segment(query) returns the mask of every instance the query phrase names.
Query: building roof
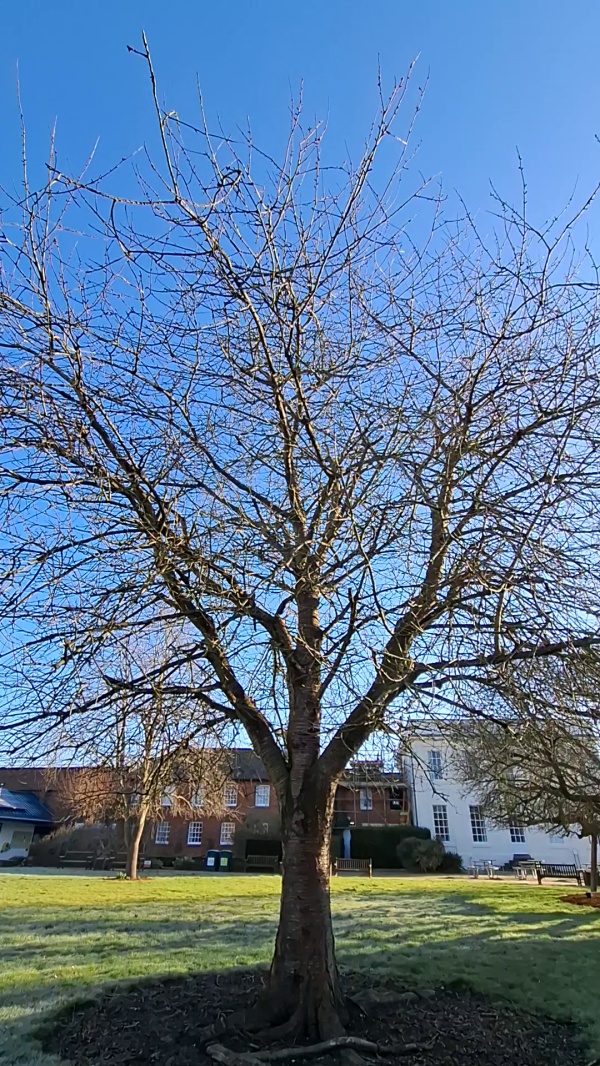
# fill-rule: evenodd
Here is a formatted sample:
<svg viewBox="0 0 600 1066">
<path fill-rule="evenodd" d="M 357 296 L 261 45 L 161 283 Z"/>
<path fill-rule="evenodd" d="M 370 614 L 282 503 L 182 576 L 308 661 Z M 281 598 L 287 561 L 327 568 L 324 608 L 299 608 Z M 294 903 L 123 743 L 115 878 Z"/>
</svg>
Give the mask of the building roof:
<svg viewBox="0 0 600 1066">
<path fill-rule="evenodd" d="M 34 793 L 56 811 L 57 816 L 66 813 L 59 810 L 57 787 L 60 778 L 79 771 L 83 772 L 86 768 L 81 766 L 73 767 L 66 766 L 52 769 L 42 767 L 0 768 L 0 788 L 8 789 L 17 794 Z M 381 762 L 377 760 L 355 760 L 343 775 L 340 783 L 346 788 L 357 788 L 365 785 L 382 788 L 400 785 L 405 781 L 401 772 L 390 773 L 385 771 Z M 227 751 L 230 761 L 229 773 L 234 781 L 267 782 L 269 779 L 261 758 L 250 748 L 232 748 Z"/>
<path fill-rule="evenodd" d="M 48 807 L 43 803 L 31 792 L 13 792 L 0 786 L 0 821 L 13 821 L 32 822 L 36 824 L 51 825 L 55 822 L 52 814 Z"/>
<path fill-rule="evenodd" d="M 230 750 L 231 760 L 231 772 L 232 776 L 235 780 L 266 781 L 269 779 L 262 761 L 251 748 L 239 748 Z"/>
</svg>

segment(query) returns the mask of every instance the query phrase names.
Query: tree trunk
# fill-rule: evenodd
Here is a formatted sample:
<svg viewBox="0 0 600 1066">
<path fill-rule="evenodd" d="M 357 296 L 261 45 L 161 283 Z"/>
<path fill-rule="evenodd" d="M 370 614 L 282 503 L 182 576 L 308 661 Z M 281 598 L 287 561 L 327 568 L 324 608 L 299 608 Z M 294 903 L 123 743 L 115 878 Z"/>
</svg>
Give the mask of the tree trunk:
<svg viewBox="0 0 600 1066">
<path fill-rule="evenodd" d="M 596 893 L 598 888 L 598 834 L 591 834 L 591 851 L 590 874 L 590 890 L 592 893 Z"/>
<path fill-rule="evenodd" d="M 136 880 L 138 876 L 138 868 L 139 850 L 145 824 L 145 816 L 140 815 L 133 825 L 130 822 L 126 827 L 125 837 L 126 847 L 126 876 L 132 880 Z"/>
<path fill-rule="evenodd" d="M 296 1036 L 314 1040 L 326 1039 L 344 1033 L 344 1005 L 336 962 L 330 905 L 330 849 L 334 788 L 330 786 L 321 800 L 315 798 L 314 790 L 305 788 L 296 802 L 282 815 L 283 875 L 280 918 L 267 996 L 272 1018 L 276 1022 L 291 1021 Z"/>
</svg>

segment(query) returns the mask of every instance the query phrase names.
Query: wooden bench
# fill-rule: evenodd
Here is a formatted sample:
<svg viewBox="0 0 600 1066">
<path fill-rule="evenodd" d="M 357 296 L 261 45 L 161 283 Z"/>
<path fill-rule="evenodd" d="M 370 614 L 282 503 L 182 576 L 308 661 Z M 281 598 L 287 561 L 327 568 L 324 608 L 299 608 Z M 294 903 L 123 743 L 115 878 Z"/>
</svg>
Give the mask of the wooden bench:
<svg viewBox="0 0 600 1066">
<path fill-rule="evenodd" d="M 105 861 L 105 868 L 112 870 L 125 870 L 127 865 L 127 852 L 117 852 L 109 856 Z M 137 861 L 137 870 L 143 868 L 144 856 L 140 854 Z"/>
<path fill-rule="evenodd" d="M 584 886 L 584 876 L 583 871 L 575 866 L 575 864 L 567 864 L 547 863 L 535 862 L 535 868 L 538 884 L 542 884 L 543 877 L 570 878 L 574 878 L 580 886 Z"/>
<path fill-rule="evenodd" d="M 332 872 L 334 876 L 340 873 L 355 873 L 367 876 L 372 878 L 372 859 L 337 858 L 333 863 Z"/>
<path fill-rule="evenodd" d="M 280 862 L 278 856 L 272 855 L 247 855 L 245 862 L 245 871 L 251 868 L 265 870 L 270 870 L 274 873 L 279 872 Z"/>
<path fill-rule="evenodd" d="M 92 852 L 86 851 L 74 851 L 67 851 L 59 856 L 59 867 L 74 866 L 83 867 L 87 869 L 92 869 L 93 861 L 93 856 Z"/>
</svg>

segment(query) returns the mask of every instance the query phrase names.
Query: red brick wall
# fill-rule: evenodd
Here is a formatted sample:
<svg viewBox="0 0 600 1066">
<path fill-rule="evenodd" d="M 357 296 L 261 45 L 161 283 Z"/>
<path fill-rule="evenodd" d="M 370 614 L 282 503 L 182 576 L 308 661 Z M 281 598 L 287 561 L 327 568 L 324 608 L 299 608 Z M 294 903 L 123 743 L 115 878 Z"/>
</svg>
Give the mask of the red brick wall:
<svg viewBox="0 0 600 1066">
<path fill-rule="evenodd" d="M 236 829 L 232 850 L 236 856 L 244 857 L 243 854 L 247 832 L 239 833 L 247 819 L 259 823 L 268 823 L 270 827 L 275 826 L 278 821 L 278 806 L 274 788 L 270 786 L 270 807 L 255 807 L 255 785 L 265 783 L 244 781 L 238 783 L 238 807 L 225 810 L 221 817 L 195 815 L 171 815 L 166 808 L 163 821 L 168 822 L 170 827 L 168 844 L 156 844 L 157 823 L 153 822 L 146 833 L 144 840 L 144 854 L 156 857 L 192 857 L 203 856 L 212 848 L 222 849 L 227 846 L 220 843 L 221 826 L 223 822 L 235 823 Z M 200 845 L 188 844 L 188 827 L 191 822 L 202 822 L 202 841 Z M 264 835 L 279 837 L 278 828 Z"/>
<path fill-rule="evenodd" d="M 235 856 L 244 857 L 245 843 L 248 835 L 254 837 L 261 834 L 247 831 L 246 819 L 260 823 L 268 823 L 270 828 L 264 835 L 272 839 L 279 837 L 278 822 L 278 808 L 275 790 L 270 786 L 270 804 L 268 808 L 254 806 L 255 782 L 238 782 L 238 807 L 219 818 L 212 817 L 171 815 L 166 808 L 164 819 L 170 826 L 168 844 L 156 844 L 156 822 L 150 825 L 144 839 L 144 851 L 147 856 L 168 858 L 204 856 L 210 848 L 222 849 L 226 846 L 220 844 L 220 829 L 222 821 L 235 822 L 236 832 L 232 849 Z M 392 805 L 392 793 L 389 788 L 371 787 L 372 810 L 360 809 L 360 791 L 341 785 L 338 789 L 334 809 L 336 814 L 346 815 L 355 826 L 406 824 L 409 820 L 408 797 L 404 791 L 403 809 L 395 809 Z M 191 845 L 187 844 L 188 828 L 190 821 L 202 821 L 202 845 Z"/>
<path fill-rule="evenodd" d="M 402 809 L 397 809 L 391 802 L 396 799 L 390 788 L 370 786 L 372 809 L 368 810 L 361 809 L 361 789 L 353 789 L 340 785 L 337 791 L 334 809 L 336 814 L 345 815 L 357 826 L 368 825 L 393 825 L 404 824 L 409 821 L 408 793 L 404 790 L 403 794 Z"/>
</svg>

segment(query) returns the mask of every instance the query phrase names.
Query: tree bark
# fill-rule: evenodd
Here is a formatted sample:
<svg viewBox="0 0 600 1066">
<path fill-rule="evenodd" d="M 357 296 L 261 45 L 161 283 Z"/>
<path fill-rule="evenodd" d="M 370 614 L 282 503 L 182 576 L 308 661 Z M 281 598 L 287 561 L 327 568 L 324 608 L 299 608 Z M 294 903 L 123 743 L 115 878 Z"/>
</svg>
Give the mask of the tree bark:
<svg viewBox="0 0 600 1066">
<path fill-rule="evenodd" d="M 596 893 L 598 888 L 598 834 L 591 834 L 591 851 L 590 874 L 590 889 L 591 893 Z"/>
<path fill-rule="evenodd" d="M 335 785 L 324 786 L 320 798 L 315 801 L 314 790 L 309 785 L 304 787 L 297 800 L 284 809 L 282 818 L 283 860 L 283 878 L 279 925 L 270 976 L 267 998 L 273 1021 L 292 1021 L 295 1034 L 305 1039 L 329 1039 L 344 1032 L 344 1001 L 341 992 L 335 954 L 330 904 L 330 847 Z"/>
<path fill-rule="evenodd" d="M 126 876 L 130 879 L 135 881 L 138 877 L 138 868 L 139 850 L 144 829 L 145 823 L 145 815 L 140 815 L 133 825 L 126 819 L 125 826 L 126 860 Z"/>
</svg>

